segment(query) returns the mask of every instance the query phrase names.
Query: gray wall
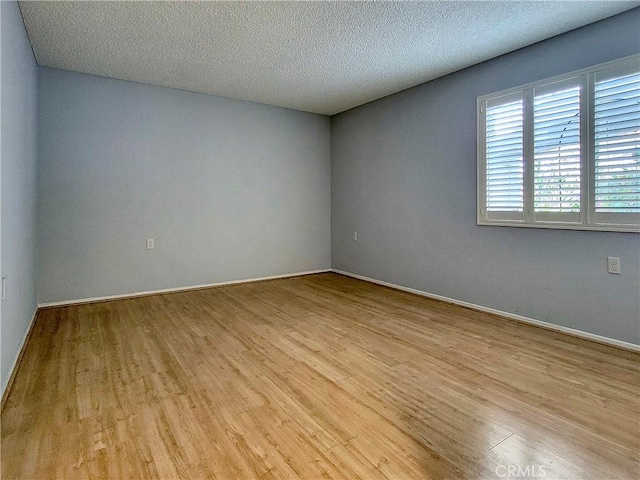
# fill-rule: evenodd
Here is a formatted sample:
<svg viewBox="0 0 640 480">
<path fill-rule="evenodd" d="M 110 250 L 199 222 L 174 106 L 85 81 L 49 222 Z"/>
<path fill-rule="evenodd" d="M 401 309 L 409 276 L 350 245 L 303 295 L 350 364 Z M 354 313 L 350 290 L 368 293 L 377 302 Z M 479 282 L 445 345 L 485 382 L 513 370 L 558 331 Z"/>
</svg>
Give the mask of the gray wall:
<svg viewBox="0 0 640 480">
<path fill-rule="evenodd" d="M 0 263 L 1 275 L 7 279 L 6 298 L 1 303 L 0 326 L 0 385 L 3 393 L 36 308 L 36 166 L 37 142 L 37 68 L 17 4 L 3 1 L 0 5 L 1 25 L 1 71 L 0 76 L 1 98 L 0 165 L 1 177 L 0 191 L 1 203 Z"/>
<path fill-rule="evenodd" d="M 330 122 L 329 117 L 163 88 L 50 69 L 41 69 L 39 107 L 39 302 L 44 303 L 259 277 L 330 268 Z M 155 251 L 145 249 L 145 238 L 155 238 Z"/>
<path fill-rule="evenodd" d="M 640 9 L 625 13 L 332 117 L 332 267 L 392 283 L 636 344 L 640 343 L 640 235 L 627 233 L 547 230 L 476 225 L 476 100 L 478 96 L 640 52 Z M 623 275 L 611 275 L 606 273 L 606 256 L 620 256 Z M 352 241 L 352 231 L 359 231 L 359 241 Z"/>
</svg>

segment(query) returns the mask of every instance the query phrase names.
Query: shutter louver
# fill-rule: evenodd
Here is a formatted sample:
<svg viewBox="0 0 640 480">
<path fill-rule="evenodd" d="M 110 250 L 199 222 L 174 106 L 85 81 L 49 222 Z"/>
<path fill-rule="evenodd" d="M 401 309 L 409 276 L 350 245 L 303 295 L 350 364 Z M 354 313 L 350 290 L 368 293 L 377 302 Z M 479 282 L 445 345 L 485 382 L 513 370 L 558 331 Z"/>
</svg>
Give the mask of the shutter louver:
<svg viewBox="0 0 640 480">
<path fill-rule="evenodd" d="M 581 166 L 580 105 L 580 87 L 576 86 L 534 96 L 534 211 L 554 213 L 580 212 Z"/>
<path fill-rule="evenodd" d="M 486 207 L 487 211 L 513 212 L 523 212 L 523 100 L 514 101 L 487 107 L 486 116 Z"/>
<path fill-rule="evenodd" d="M 595 82 L 595 212 L 623 213 L 640 213 L 640 73 Z"/>
</svg>

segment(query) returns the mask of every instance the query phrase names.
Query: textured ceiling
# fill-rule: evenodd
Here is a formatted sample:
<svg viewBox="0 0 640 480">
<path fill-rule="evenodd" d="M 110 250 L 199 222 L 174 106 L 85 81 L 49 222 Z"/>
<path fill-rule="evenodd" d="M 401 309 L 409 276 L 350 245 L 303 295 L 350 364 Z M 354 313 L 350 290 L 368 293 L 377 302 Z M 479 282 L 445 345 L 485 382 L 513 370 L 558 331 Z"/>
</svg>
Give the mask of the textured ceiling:
<svg viewBox="0 0 640 480">
<path fill-rule="evenodd" d="M 37 61 L 40 65 L 233 98 L 325 114 L 334 114 L 637 6 L 638 2 L 606 1 L 435 1 L 413 2 L 23 2 L 20 6 Z"/>
</svg>

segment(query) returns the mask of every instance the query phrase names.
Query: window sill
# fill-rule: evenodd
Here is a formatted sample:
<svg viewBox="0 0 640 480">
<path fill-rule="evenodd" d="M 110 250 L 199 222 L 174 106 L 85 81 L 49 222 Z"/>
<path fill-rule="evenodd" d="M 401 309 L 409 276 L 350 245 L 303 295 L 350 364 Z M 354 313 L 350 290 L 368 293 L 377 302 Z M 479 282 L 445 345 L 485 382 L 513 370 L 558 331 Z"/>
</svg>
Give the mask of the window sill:
<svg viewBox="0 0 640 480">
<path fill-rule="evenodd" d="M 601 231 L 631 233 L 640 233 L 640 225 L 609 225 L 605 224 L 593 225 L 571 223 L 545 222 L 528 223 L 522 222 L 498 220 L 494 221 L 483 219 L 478 219 L 477 225 L 484 226 L 510 227 L 529 228 L 555 229 L 566 230 Z"/>
</svg>

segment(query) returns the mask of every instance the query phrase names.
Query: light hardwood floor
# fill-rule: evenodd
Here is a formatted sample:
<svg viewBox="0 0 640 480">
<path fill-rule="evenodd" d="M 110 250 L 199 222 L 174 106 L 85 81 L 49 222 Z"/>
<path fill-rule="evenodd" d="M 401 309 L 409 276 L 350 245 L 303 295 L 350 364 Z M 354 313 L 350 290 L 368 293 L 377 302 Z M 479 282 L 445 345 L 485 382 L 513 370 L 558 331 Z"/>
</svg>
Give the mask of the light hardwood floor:
<svg viewBox="0 0 640 480">
<path fill-rule="evenodd" d="M 45 310 L 41 310 L 2 415 L 2 478 L 188 478 L 336 478 L 388 479 L 490 478 L 550 478 L 640 478 L 640 355 L 333 274 L 318 275 Z"/>
</svg>

